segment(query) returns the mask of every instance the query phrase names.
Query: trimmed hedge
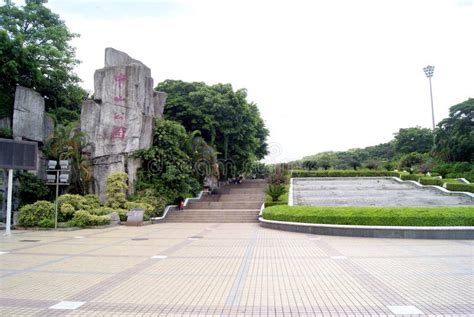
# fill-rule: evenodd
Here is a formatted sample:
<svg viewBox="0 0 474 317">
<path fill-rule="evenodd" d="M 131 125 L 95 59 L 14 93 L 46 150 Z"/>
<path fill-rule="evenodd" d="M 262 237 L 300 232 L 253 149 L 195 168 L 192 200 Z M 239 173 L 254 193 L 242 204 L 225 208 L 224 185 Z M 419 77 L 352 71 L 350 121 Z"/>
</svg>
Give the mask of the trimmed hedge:
<svg viewBox="0 0 474 317">
<path fill-rule="evenodd" d="M 452 191 L 456 191 L 469 192 L 474 193 L 474 184 L 469 184 L 457 183 L 459 184 L 451 183 L 446 183 L 445 186 L 445 188 Z"/>
<path fill-rule="evenodd" d="M 425 176 L 422 174 L 400 174 L 400 179 L 405 180 L 409 180 L 416 181 Z"/>
<path fill-rule="evenodd" d="M 387 176 L 398 177 L 399 173 L 398 172 L 388 171 L 366 170 L 293 170 L 292 173 L 292 177 L 383 177 Z"/>
<path fill-rule="evenodd" d="M 395 226 L 474 226 L 474 207 L 436 207 L 402 208 L 374 207 L 323 207 L 301 206 L 273 206 L 264 209 L 263 215 L 264 219 L 282 221 L 308 223 L 331 224 L 362 225 Z"/>
<path fill-rule="evenodd" d="M 430 185 L 443 186 L 444 182 L 444 180 L 438 178 L 426 177 L 421 177 L 419 180 L 420 183 L 424 185 Z"/>
</svg>

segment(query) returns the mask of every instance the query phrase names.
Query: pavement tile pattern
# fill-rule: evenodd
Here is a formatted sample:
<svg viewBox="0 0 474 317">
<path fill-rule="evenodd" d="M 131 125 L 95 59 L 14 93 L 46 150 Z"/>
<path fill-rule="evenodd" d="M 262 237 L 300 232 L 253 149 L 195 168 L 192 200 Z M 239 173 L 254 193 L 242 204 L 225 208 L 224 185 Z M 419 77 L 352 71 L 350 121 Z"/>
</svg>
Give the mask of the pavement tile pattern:
<svg viewBox="0 0 474 317">
<path fill-rule="evenodd" d="M 0 316 L 409 316 L 474 316 L 474 241 L 384 239 L 320 236 L 266 229 L 254 223 L 165 223 L 140 227 L 117 226 L 104 229 L 88 229 L 77 231 L 15 231 L 11 237 L 0 236 Z M 31 242 L 20 240 L 39 240 Z"/>
</svg>

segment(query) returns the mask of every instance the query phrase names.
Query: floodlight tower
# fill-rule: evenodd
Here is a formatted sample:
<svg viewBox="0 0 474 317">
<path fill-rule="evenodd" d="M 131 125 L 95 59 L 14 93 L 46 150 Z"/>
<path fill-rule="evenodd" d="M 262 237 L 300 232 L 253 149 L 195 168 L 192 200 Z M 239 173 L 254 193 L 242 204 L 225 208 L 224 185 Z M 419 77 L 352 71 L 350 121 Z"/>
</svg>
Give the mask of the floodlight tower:
<svg viewBox="0 0 474 317">
<path fill-rule="evenodd" d="M 433 75 L 434 71 L 434 66 L 429 65 L 423 68 L 423 69 L 426 76 L 429 80 L 430 88 L 431 106 L 432 114 L 432 126 L 433 132 L 434 134 L 435 126 L 434 110 L 433 101 L 432 88 L 431 79 Z"/>
</svg>

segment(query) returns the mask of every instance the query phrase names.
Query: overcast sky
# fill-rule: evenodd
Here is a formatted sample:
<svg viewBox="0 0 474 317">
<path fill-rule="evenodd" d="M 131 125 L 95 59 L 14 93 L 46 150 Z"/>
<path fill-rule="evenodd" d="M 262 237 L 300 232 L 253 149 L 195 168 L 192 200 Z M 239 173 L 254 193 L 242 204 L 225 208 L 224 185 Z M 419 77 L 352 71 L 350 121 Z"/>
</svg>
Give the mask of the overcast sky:
<svg viewBox="0 0 474 317">
<path fill-rule="evenodd" d="M 137 0 L 131 1 L 49 0 L 48 7 L 61 16 L 72 31 L 82 35 L 73 42 L 82 64 L 76 69 L 86 89 L 93 91 L 93 70 L 103 67 L 104 49 L 110 47 L 125 51 L 151 68 L 155 84 L 166 79 L 178 79 L 186 81 L 202 81 L 208 84 L 231 83 L 235 89 L 246 88 L 251 101 L 257 104 L 270 132 L 269 142 L 272 152 L 266 162 L 286 161 L 323 151 L 363 147 L 389 141 L 398 129 L 415 126 L 432 127 L 428 80 L 421 69 L 428 64 L 436 66 L 432 81 L 436 122 L 447 116 L 449 107 L 474 97 L 474 0 L 357 0 L 288 0 L 284 1 L 244 0 Z"/>
</svg>

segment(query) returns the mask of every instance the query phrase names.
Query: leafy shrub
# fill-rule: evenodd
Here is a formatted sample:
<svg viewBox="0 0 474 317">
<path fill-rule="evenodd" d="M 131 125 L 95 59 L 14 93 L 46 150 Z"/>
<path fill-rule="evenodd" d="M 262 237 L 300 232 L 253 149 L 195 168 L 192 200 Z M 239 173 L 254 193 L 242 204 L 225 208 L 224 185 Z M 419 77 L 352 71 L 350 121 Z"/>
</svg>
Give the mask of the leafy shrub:
<svg viewBox="0 0 474 317">
<path fill-rule="evenodd" d="M 35 175 L 29 172 L 20 172 L 16 174 L 20 183 L 19 192 L 18 192 L 21 205 L 31 204 L 39 200 L 46 200 L 49 193 L 49 190 L 41 179 Z"/>
<path fill-rule="evenodd" d="M 474 193 L 474 184 L 466 184 L 458 183 L 460 184 L 450 183 L 446 183 L 445 185 L 446 189 L 450 190 L 451 191 L 456 191 L 469 192 Z"/>
<path fill-rule="evenodd" d="M 144 209 L 144 220 L 149 220 L 154 214 L 154 210 L 155 210 L 153 206 L 149 204 L 141 202 L 126 202 L 125 205 L 125 207 L 127 211 L 132 209 L 139 208 Z"/>
<path fill-rule="evenodd" d="M 53 219 L 45 218 L 38 222 L 38 226 L 42 228 L 54 228 L 55 226 L 55 221 Z"/>
<path fill-rule="evenodd" d="M 74 206 L 68 203 L 64 203 L 59 207 L 58 214 L 58 222 L 64 222 L 69 220 L 73 218 L 75 211 L 75 210 Z"/>
<path fill-rule="evenodd" d="M 48 219 L 54 219 L 54 204 L 48 201 L 38 201 L 33 204 L 29 204 L 24 206 L 20 208 L 19 221 L 21 225 L 26 227 L 37 226 L 41 220 Z"/>
<path fill-rule="evenodd" d="M 112 219 L 108 216 L 99 216 L 90 214 L 88 211 L 84 210 L 80 210 L 75 213 L 73 218 L 69 221 L 69 225 L 74 226 L 80 227 L 93 226 L 97 226 L 110 224 L 111 220 Z"/>
<path fill-rule="evenodd" d="M 74 209 L 75 210 L 86 210 L 90 209 L 87 199 L 80 195 L 74 194 L 64 194 L 58 197 L 58 205 L 61 210 L 62 204 L 67 204 L 71 205 Z"/>
<path fill-rule="evenodd" d="M 273 202 L 278 201 L 279 197 L 285 193 L 286 193 L 286 187 L 282 185 L 278 184 L 271 184 L 265 189 L 265 193 L 271 197 Z"/>
<path fill-rule="evenodd" d="M 153 217 L 160 216 L 163 212 L 167 202 L 167 200 L 165 197 L 158 194 L 154 192 L 155 191 L 151 189 L 147 189 L 138 193 L 138 195 L 136 201 L 139 202 L 148 204 L 152 206 L 153 206 L 153 210 L 150 214 L 150 217 Z"/>
<path fill-rule="evenodd" d="M 125 209 L 116 209 L 118 210 L 114 210 L 118 213 L 120 220 L 121 221 L 126 221 L 127 219 L 127 214 L 129 210 Z"/>
<path fill-rule="evenodd" d="M 416 181 L 425 176 L 422 174 L 401 174 L 400 177 L 403 180 L 409 180 Z"/>
<path fill-rule="evenodd" d="M 0 128 L 0 138 L 11 139 L 13 138 L 13 134 L 12 129 L 8 128 Z"/>
<path fill-rule="evenodd" d="M 108 215 L 116 211 L 115 209 L 108 207 L 99 207 L 97 208 L 91 209 L 89 212 L 90 214 L 95 215 L 101 216 L 104 215 Z"/>
<path fill-rule="evenodd" d="M 441 179 L 429 177 L 421 177 L 419 180 L 420 183 L 424 185 L 430 185 L 443 186 L 444 181 Z"/>
<path fill-rule="evenodd" d="M 102 205 L 98 196 L 93 194 L 87 194 L 89 195 L 85 195 L 84 198 L 86 202 L 87 206 L 89 206 L 89 209 L 95 209 L 100 207 Z"/>
<path fill-rule="evenodd" d="M 314 171 L 294 170 L 292 173 L 292 177 L 377 177 L 394 176 L 398 177 L 400 173 L 396 172 L 388 171 L 366 170 L 322 170 Z"/>
<path fill-rule="evenodd" d="M 106 204 L 107 206 L 115 209 L 118 208 L 124 208 L 126 201 L 126 196 L 125 191 L 128 187 L 126 181 L 127 183 L 128 175 L 124 172 L 115 172 L 111 173 L 107 179 L 107 188 L 106 193 L 107 199 Z"/>
</svg>

